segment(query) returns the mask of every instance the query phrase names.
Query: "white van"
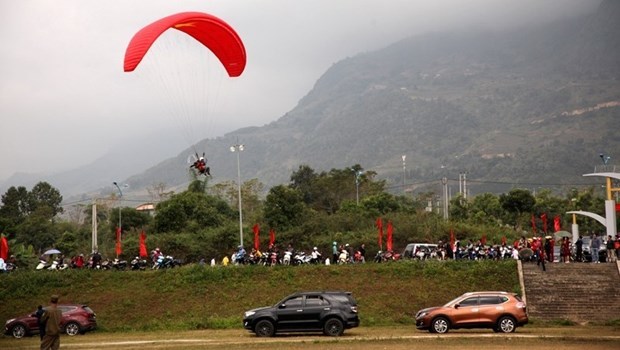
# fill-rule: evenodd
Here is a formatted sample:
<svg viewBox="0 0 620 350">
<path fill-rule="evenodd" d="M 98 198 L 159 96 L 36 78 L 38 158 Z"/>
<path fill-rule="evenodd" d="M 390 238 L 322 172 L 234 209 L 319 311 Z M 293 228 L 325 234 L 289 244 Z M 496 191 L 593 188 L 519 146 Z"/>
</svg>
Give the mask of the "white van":
<svg viewBox="0 0 620 350">
<path fill-rule="evenodd" d="M 409 243 L 406 247 L 401 256 L 403 258 L 409 259 L 416 258 L 416 254 L 418 254 L 417 257 L 422 259 L 427 258 L 431 255 L 431 252 L 435 252 L 439 249 L 437 244 L 421 243 Z"/>
</svg>

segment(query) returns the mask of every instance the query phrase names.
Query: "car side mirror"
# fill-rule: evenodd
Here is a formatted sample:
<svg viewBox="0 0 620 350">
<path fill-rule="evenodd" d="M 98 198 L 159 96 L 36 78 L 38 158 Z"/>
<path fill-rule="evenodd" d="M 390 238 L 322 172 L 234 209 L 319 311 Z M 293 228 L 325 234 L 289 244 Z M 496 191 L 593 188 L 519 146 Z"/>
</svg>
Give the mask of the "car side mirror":
<svg viewBox="0 0 620 350">
<path fill-rule="evenodd" d="M 461 305 L 459 304 L 455 304 L 454 307 L 456 309 L 460 308 Z"/>
<path fill-rule="evenodd" d="M 281 304 L 277 307 L 280 309 L 282 309 L 286 308 L 286 304 Z"/>
</svg>

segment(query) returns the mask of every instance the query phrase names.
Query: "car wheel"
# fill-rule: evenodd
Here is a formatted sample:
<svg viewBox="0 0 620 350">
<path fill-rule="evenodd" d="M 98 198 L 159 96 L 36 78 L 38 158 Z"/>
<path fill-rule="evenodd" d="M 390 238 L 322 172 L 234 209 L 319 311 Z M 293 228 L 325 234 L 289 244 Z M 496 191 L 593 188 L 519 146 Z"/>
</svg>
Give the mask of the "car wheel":
<svg viewBox="0 0 620 350">
<path fill-rule="evenodd" d="M 78 323 L 75 322 L 71 322 L 65 325 L 65 333 L 70 336 L 72 336 L 76 335 L 80 333 L 80 327 Z"/>
<path fill-rule="evenodd" d="M 515 331 L 516 327 L 516 324 L 515 319 L 509 316 L 504 316 L 499 319 L 497 323 L 496 328 L 498 332 L 507 333 L 511 333 Z"/>
<path fill-rule="evenodd" d="M 449 320 L 444 317 L 437 317 L 432 321 L 431 325 L 431 329 L 433 333 L 443 334 L 448 332 L 449 328 Z"/>
<path fill-rule="evenodd" d="M 330 318 L 325 322 L 324 327 L 324 334 L 328 336 L 339 336 L 343 334 L 344 330 L 344 326 L 342 321 L 336 318 Z"/>
<path fill-rule="evenodd" d="M 13 326 L 11 330 L 11 333 L 14 338 L 18 339 L 22 338 L 27 334 L 25 326 L 21 324 L 16 324 L 18 325 Z"/>
<path fill-rule="evenodd" d="M 262 337 L 270 337 L 274 335 L 275 333 L 275 328 L 273 323 L 269 320 L 260 320 L 256 325 L 254 329 L 255 332 L 257 336 Z"/>
</svg>

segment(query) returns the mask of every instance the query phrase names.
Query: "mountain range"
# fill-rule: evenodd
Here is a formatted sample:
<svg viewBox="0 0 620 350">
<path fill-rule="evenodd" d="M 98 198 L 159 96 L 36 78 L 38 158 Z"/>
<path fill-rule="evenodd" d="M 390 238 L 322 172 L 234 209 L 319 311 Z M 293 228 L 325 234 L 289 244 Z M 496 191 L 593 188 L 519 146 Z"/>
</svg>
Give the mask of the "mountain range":
<svg viewBox="0 0 620 350">
<path fill-rule="evenodd" d="M 427 33 L 398 41 L 385 48 L 341 60 L 328 69 L 296 107 L 269 125 L 239 129 L 220 137 L 205 139 L 193 147 L 206 152 L 213 176 L 212 183 L 237 180 L 237 156 L 229 151 L 230 146 L 240 143 L 246 147 L 238 156 L 242 181 L 257 178 L 268 187 L 287 182 L 300 165 L 308 165 L 318 171 L 361 165 L 364 170 L 372 170 L 395 192 L 433 189 L 444 176 L 454 184 L 460 173 L 467 173 L 471 192 L 502 191 L 515 186 L 533 188 L 567 188 L 601 182 L 581 176 L 601 164 L 600 153 L 620 157 L 620 12 L 620 1 L 605 0 L 594 14 L 533 27 L 501 31 L 473 29 L 467 31 Z M 183 190 L 190 180 L 187 159 L 194 149 L 188 149 L 127 178 L 129 189 L 137 195 L 150 186 L 160 183 L 173 190 Z M 110 161 L 96 160 L 102 169 L 93 171 L 87 167 L 52 176 L 48 181 L 67 196 L 110 192 L 109 178 L 118 178 L 119 174 L 109 174 Z M 4 182 L 2 188 L 16 179 Z"/>
</svg>

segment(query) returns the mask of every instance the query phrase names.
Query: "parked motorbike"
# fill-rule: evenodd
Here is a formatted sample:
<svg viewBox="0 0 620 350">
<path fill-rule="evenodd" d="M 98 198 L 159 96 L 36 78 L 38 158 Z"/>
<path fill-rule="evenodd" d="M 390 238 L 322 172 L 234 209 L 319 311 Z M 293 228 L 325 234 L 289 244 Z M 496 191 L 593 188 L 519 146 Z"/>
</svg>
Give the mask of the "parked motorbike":
<svg viewBox="0 0 620 350">
<path fill-rule="evenodd" d="M 154 269 L 158 269 L 173 268 L 181 265 L 181 261 L 177 259 L 175 259 L 171 256 L 166 256 L 160 255 L 155 263 L 152 268 Z"/>
<path fill-rule="evenodd" d="M 310 264 L 312 259 L 312 257 L 305 254 L 305 252 L 301 251 L 299 252 L 297 252 L 293 258 L 293 265 L 297 265 Z"/>
<path fill-rule="evenodd" d="M 131 262 L 131 270 L 145 270 L 147 266 L 147 261 L 144 259 L 139 258 L 141 257 L 135 257 Z"/>
<path fill-rule="evenodd" d="M 118 270 L 125 270 L 127 267 L 127 261 L 125 260 L 120 260 L 117 258 L 115 258 L 112 262 L 111 266 L 112 266 L 113 269 Z"/>
<path fill-rule="evenodd" d="M 39 264 L 36 266 L 36 270 L 43 270 L 50 269 L 48 268 L 52 265 L 48 263 L 48 262 L 44 260 L 40 260 Z"/>
<path fill-rule="evenodd" d="M 282 260 L 282 264 L 285 265 L 290 265 L 291 263 L 292 252 L 290 251 L 285 251 L 284 256 Z"/>
</svg>

